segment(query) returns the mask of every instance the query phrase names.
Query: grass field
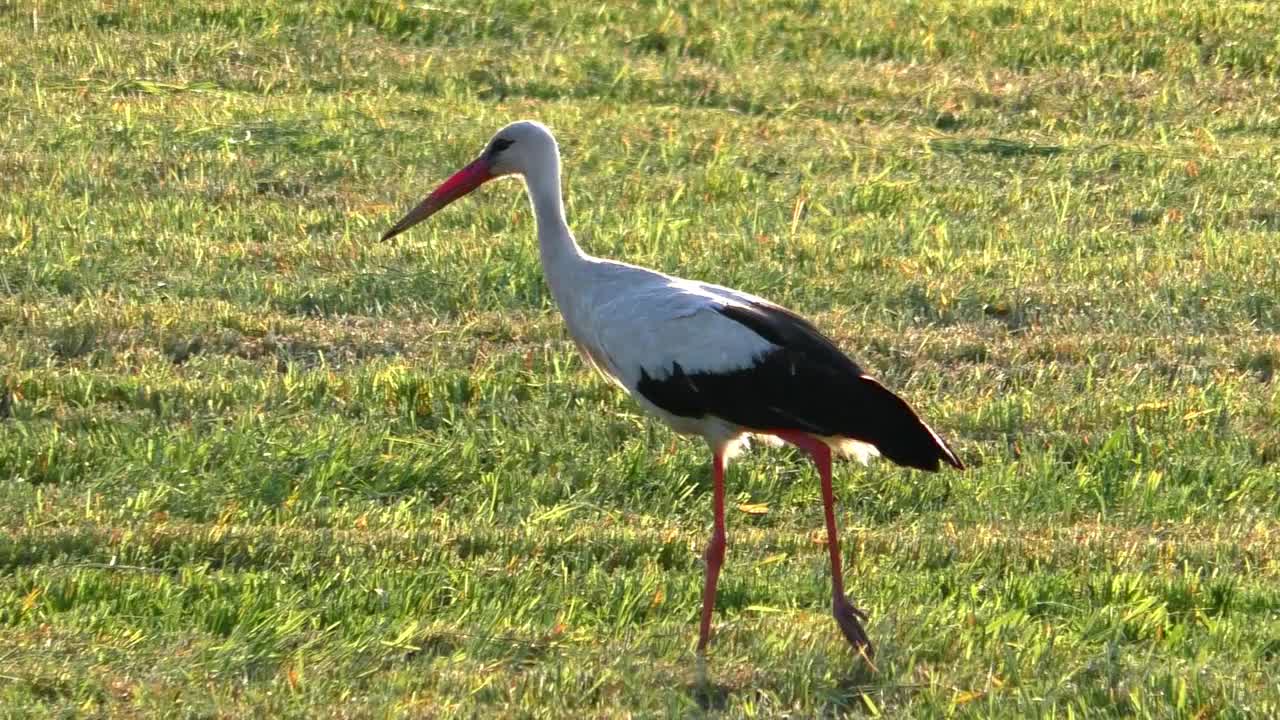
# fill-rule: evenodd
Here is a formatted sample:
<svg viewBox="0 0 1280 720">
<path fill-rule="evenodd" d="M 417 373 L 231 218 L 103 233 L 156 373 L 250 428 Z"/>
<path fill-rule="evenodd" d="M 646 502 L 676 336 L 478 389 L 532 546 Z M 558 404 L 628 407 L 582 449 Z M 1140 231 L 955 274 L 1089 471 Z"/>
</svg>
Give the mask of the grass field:
<svg viewBox="0 0 1280 720">
<path fill-rule="evenodd" d="M 335 717 L 563 716 L 1267 718 L 1280 714 L 1280 5 L 1264 2 L 1023 0 L 613 4 L 518 1 L 8 0 L 0 8 L 0 646 L 0 717 Z M 507 121 L 528 116 L 553 126 L 564 150 L 569 217 L 587 250 L 761 293 L 807 313 L 948 437 L 971 469 L 931 476 L 880 464 L 837 469 L 849 589 L 870 614 L 878 672 L 853 658 L 831 619 L 817 475 L 794 451 L 761 448 L 730 467 L 729 554 L 722 579 L 709 692 L 692 687 L 703 548 L 711 520 L 708 452 L 654 424 L 575 355 L 541 278 L 529 209 L 517 184 L 495 183 L 391 244 L 376 236 Z"/>
</svg>

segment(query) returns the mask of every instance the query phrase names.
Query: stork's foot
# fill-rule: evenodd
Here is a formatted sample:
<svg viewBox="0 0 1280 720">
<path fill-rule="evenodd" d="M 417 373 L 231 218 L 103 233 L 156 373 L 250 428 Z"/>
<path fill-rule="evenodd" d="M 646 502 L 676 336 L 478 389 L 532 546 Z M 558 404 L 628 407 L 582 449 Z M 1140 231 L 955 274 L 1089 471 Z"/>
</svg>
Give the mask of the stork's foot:
<svg viewBox="0 0 1280 720">
<path fill-rule="evenodd" d="M 704 711 L 724 710 L 727 706 L 730 693 L 730 689 L 726 686 L 712 682 L 709 676 L 705 652 L 700 650 L 697 654 L 696 661 L 695 680 L 688 688 L 692 697 Z"/>
<path fill-rule="evenodd" d="M 874 649 L 860 621 L 866 621 L 868 617 L 867 613 L 852 605 L 846 598 L 840 597 L 834 602 L 833 614 L 844 636 L 858 654 L 864 657 L 869 661 L 874 657 Z"/>
</svg>

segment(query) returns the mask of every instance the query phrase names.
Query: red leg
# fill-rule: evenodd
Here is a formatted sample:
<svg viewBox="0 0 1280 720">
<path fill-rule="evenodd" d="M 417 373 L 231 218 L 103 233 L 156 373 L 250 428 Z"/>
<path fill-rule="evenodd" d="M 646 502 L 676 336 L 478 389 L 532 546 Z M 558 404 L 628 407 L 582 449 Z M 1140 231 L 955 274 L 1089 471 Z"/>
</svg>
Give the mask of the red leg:
<svg viewBox="0 0 1280 720">
<path fill-rule="evenodd" d="M 824 442 L 807 434 L 789 431 L 778 431 L 774 435 L 808 453 L 813 460 L 820 474 L 832 578 L 833 614 L 843 634 L 855 650 L 869 658 L 873 656 L 873 649 L 859 619 L 867 620 L 866 613 L 852 605 L 847 598 L 844 591 L 838 530 L 834 509 L 830 447 Z"/>
<path fill-rule="evenodd" d="M 706 567 L 699 642 L 697 648 L 699 656 L 703 655 L 710 640 L 712 612 L 714 608 L 717 583 L 724 556 L 726 543 L 725 518 L 725 492 L 724 483 L 725 461 L 722 449 L 716 449 L 713 458 L 713 490 L 714 520 L 713 531 L 705 552 Z"/>
</svg>

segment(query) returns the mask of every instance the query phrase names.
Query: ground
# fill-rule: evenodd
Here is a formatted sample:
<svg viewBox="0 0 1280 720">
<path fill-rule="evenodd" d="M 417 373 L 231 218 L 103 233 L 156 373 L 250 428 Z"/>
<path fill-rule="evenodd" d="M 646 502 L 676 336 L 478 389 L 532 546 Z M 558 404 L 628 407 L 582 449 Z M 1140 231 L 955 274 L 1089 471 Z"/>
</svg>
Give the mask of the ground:
<svg viewBox="0 0 1280 720">
<path fill-rule="evenodd" d="M 609 4 L 571 1 L 175 0 L 163 2 L 0 2 L 0 369 L 0 716 L 33 717 L 773 716 L 1262 718 L 1280 716 L 1280 205 L 1279 6 L 1265 2 L 1024 0 Z M 879 646 L 875 671 L 851 654 L 831 619 L 817 475 L 793 450 L 758 448 L 729 469 L 729 540 L 707 691 L 692 688 L 702 552 L 711 522 L 709 453 L 650 421 L 575 355 L 540 276 L 530 211 L 517 183 L 494 183 L 389 244 L 377 236 L 512 118 L 546 121 L 562 141 L 569 218 L 587 250 L 759 293 L 803 311 L 928 418 L 970 468 L 931 475 L 879 464 L 836 469 L 848 583 Z"/>
</svg>

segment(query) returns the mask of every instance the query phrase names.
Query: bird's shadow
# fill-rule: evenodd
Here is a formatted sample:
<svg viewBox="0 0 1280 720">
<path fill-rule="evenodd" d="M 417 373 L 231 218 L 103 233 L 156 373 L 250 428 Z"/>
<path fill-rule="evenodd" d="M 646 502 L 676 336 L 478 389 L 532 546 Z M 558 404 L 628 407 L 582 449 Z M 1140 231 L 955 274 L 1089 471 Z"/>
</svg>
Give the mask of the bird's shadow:
<svg viewBox="0 0 1280 720">
<path fill-rule="evenodd" d="M 866 693 L 882 689 L 878 683 L 881 678 L 876 668 L 861 658 L 853 658 L 854 664 L 844 673 L 835 678 L 834 688 L 837 695 L 849 703 L 856 703 L 856 699 Z M 723 711 L 727 708 L 734 693 L 741 689 L 708 680 L 702 681 L 695 680 L 684 686 L 689 696 L 704 712 Z"/>
<path fill-rule="evenodd" d="M 835 685 L 843 693 L 856 695 L 878 686 L 878 681 L 882 680 L 878 670 L 864 659 L 860 657 L 854 660 L 854 665 L 846 672 L 837 677 Z"/>
<path fill-rule="evenodd" d="M 728 685 L 707 681 L 701 682 L 695 681 L 687 685 L 687 690 L 692 698 L 703 711 L 720 711 L 726 709 L 730 697 L 733 691 Z"/>
</svg>

